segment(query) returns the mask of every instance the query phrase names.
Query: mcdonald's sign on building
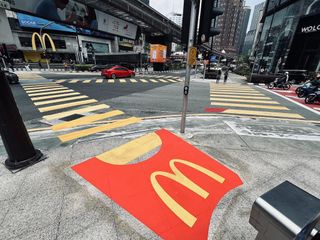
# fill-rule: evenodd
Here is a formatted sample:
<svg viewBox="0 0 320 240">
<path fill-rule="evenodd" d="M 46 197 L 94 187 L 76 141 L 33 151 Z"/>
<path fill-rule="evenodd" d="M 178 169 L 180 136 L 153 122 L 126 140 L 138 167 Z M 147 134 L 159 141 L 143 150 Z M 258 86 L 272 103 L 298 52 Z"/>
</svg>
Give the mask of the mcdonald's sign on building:
<svg viewBox="0 0 320 240">
<path fill-rule="evenodd" d="M 50 44 L 51 48 L 53 52 L 56 52 L 56 48 L 54 43 L 50 35 L 46 33 L 45 33 L 41 36 L 39 33 L 35 32 L 34 32 L 32 36 L 32 50 L 36 51 L 37 49 L 36 43 L 36 39 L 38 39 L 40 43 L 43 50 L 45 50 L 49 47 L 46 46 L 46 41 L 47 39 Z"/>
<path fill-rule="evenodd" d="M 209 225 L 212 214 L 217 205 L 224 195 L 243 183 L 238 175 L 211 157 L 207 155 L 165 129 L 162 129 L 134 140 L 128 143 L 72 167 L 72 169 L 85 179 L 151 229 L 163 239 L 195 239 L 200 240 L 208 238 Z M 136 159 L 159 148 L 161 148 L 155 155 L 144 161 L 138 163 L 132 162 Z"/>
</svg>

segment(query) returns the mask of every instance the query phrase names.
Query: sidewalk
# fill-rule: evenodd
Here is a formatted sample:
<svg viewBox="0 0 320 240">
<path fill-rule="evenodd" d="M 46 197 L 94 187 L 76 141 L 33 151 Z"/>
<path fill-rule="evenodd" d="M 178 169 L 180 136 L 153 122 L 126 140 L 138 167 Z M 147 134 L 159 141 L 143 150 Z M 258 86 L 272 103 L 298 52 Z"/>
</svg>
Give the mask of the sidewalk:
<svg viewBox="0 0 320 240">
<path fill-rule="evenodd" d="M 124 130 L 119 130 L 103 134 L 67 145 L 60 145 L 51 131 L 33 132 L 31 136 L 36 147 L 41 148 L 48 157 L 46 160 L 16 174 L 11 174 L 4 166 L 0 164 L 0 239 L 110 239 L 161 239 L 158 235 L 72 170 L 71 167 L 93 157 L 127 143 L 143 135 L 165 128 L 212 157 L 238 175 L 244 183 L 225 195 L 216 208 L 211 218 L 210 225 L 201 227 L 209 228 L 209 239 L 254 239 L 257 233 L 248 221 L 252 205 L 255 199 L 267 191 L 286 180 L 290 181 L 318 197 L 320 186 L 319 155 L 320 129 L 311 124 L 297 123 L 287 123 L 283 121 L 260 120 L 214 117 L 188 117 L 186 134 L 179 134 L 180 118 L 154 119 L 146 120 L 133 126 L 129 126 Z M 4 162 L 6 154 L 0 142 L 0 161 Z M 143 161 L 156 152 L 154 151 L 138 160 Z M 156 209 L 146 209 L 145 212 L 151 214 Z M 128 202 L 133 201 L 134 195 L 127 197 Z M 166 218 L 160 221 L 167 222 Z M 149 195 L 144 195 L 147 200 Z M 266 135 L 266 125 L 268 130 Z"/>
</svg>

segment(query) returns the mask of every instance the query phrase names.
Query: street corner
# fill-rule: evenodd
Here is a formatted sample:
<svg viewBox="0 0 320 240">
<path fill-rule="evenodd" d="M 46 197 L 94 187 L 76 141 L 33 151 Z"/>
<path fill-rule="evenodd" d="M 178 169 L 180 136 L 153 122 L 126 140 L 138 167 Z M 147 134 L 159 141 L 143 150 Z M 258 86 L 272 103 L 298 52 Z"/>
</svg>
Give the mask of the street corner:
<svg viewBox="0 0 320 240">
<path fill-rule="evenodd" d="M 109 198 L 131 214 L 131 215 L 164 239 L 208 239 L 210 221 L 213 212 L 222 198 L 232 190 L 242 185 L 242 181 L 237 174 L 214 159 L 165 129 L 161 129 L 152 133 L 145 135 L 72 167 L 75 172 Z M 142 162 L 140 157 L 151 152 L 156 153 Z"/>
</svg>

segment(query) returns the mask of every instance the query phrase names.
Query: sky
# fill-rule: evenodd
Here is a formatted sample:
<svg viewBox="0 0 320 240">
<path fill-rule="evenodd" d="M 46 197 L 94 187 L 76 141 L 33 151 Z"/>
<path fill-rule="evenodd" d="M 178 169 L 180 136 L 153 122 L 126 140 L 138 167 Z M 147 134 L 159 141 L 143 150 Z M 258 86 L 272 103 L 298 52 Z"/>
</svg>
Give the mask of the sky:
<svg viewBox="0 0 320 240">
<path fill-rule="evenodd" d="M 173 12 L 182 13 L 183 11 L 183 4 L 184 0 L 150 0 L 150 6 L 154 8 L 158 11 L 164 15 L 166 15 L 169 13 L 175 11 Z M 254 6 L 264 1 L 265 0 L 245 0 L 246 4 L 246 6 L 250 6 L 251 8 L 251 14 L 249 22 L 249 26 L 250 25 L 253 12 Z"/>
</svg>

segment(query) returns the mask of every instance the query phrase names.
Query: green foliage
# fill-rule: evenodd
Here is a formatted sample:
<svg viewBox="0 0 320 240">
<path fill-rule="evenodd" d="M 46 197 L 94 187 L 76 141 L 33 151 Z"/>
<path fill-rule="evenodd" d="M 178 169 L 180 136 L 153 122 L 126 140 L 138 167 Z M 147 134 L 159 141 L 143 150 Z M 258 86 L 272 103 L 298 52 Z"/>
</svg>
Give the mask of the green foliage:
<svg viewBox="0 0 320 240">
<path fill-rule="evenodd" d="M 87 71 L 91 68 L 90 67 L 94 66 L 91 64 L 76 64 L 75 66 L 75 70 L 78 71 Z"/>
<path fill-rule="evenodd" d="M 239 65 L 233 72 L 239 75 L 245 76 L 249 76 L 251 74 L 250 67 L 248 65 L 244 64 L 240 65 Z"/>
</svg>

